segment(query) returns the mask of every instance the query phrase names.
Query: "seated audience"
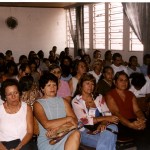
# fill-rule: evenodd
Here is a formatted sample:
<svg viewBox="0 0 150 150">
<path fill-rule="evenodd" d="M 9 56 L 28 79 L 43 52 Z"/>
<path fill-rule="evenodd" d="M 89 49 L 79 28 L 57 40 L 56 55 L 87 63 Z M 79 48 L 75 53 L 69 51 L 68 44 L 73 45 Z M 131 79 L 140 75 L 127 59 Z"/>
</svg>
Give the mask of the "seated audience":
<svg viewBox="0 0 150 150">
<path fill-rule="evenodd" d="M 19 81 L 19 86 L 22 94 L 20 98 L 21 100 L 21 101 L 25 102 L 31 106 L 32 106 L 35 101 L 39 98 L 40 98 L 42 94 L 40 94 L 40 92 L 37 86 L 34 81 L 33 77 L 31 76 L 23 76 Z"/>
<path fill-rule="evenodd" d="M 50 73 L 54 74 L 58 79 L 58 85 L 57 96 L 60 97 L 64 98 L 65 99 L 70 103 L 71 99 L 71 93 L 70 88 L 68 82 L 65 81 L 61 79 L 61 70 L 60 66 L 54 64 L 50 66 L 49 69 Z"/>
<path fill-rule="evenodd" d="M 96 94 L 100 94 L 104 96 L 108 93 L 107 92 L 111 90 L 114 86 L 113 80 L 114 74 L 114 72 L 111 66 L 106 66 L 103 68 L 102 75 L 99 80 L 96 86 L 95 92 Z"/>
<path fill-rule="evenodd" d="M 1 83 L 3 80 L 2 81 L 2 76 L 3 76 L 5 71 L 5 67 L 6 63 L 4 54 L 0 52 L 0 85 Z"/>
<path fill-rule="evenodd" d="M 140 68 L 141 71 L 146 77 L 147 73 L 147 68 L 149 64 L 150 66 L 150 54 L 145 54 L 143 57 L 143 64 Z"/>
<path fill-rule="evenodd" d="M 131 86 L 129 90 L 133 92 L 137 99 L 138 104 L 140 108 L 145 114 L 148 119 L 150 112 L 150 107 L 148 99 L 150 98 L 150 82 L 147 81 L 143 73 L 134 73 L 132 74 L 131 75 Z"/>
<path fill-rule="evenodd" d="M 13 61 L 14 61 L 14 59 L 13 55 L 12 50 L 7 50 L 5 53 L 5 58 L 6 62 Z"/>
<path fill-rule="evenodd" d="M 88 72 L 91 74 L 96 78 L 96 84 L 100 78 L 102 74 L 102 70 L 103 64 L 102 60 L 98 59 L 94 61 L 93 60 L 92 69 L 92 70 Z"/>
<path fill-rule="evenodd" d="M 60 63 L 61 69 L 62 70 L 61 79 L 68 82 L 72 77 L 71 73 L 72 69 L 72 59 L 68 56 L 64 56 L 66 57 L 63 57 Z"/>
<path fill-rule="evenodd" d="M 82 75 L 87 72 L 87 67 L 86 63 L 82 60 L 77 60 L 76 59 L 75 64 L 73 68 L 74 72 L 73 70 L 74 75 L 73 76 L 69 81 L 69 85 L 71 92 L 72 97 L 73 97 L 76 90 L 76 87 L 79 80 Z"/>
<path fill-rule="evenodd" d="M 101 51 L 99 50 L 95 50 L 93 53 L 92 64 L 95 60 L 99 60 L 97 59 L 101 60 Z"/>
<path fill-rule="evenodd" d="M 19 68 L 21 64 L 26 63 L 28 63 L 28 59 L 26 55 L 21 55 L 19 58 L 19 63 L 16 65 L 18 65 L 18 69 Z"/>
<path fill-rule="evenodd" d="M 150 87 L 148 82 L 147 82 L 143 73 L 137 73 L 139 72 L 131 74 L 130 78 L 131 82 L 131 86 L 129 90 L 132 91 L 137 98 L 144 97 L 146 97 L 147 94 L 150 94 L 150 90 L 149 86 Z"/>
<path fill-rule="evenodd" d="M 4 75 L 2 76 L 2 80 L 5 81 L 6 79 L 15 78 L 15 77 L 18 73 L 18 69 L 17 65 L 13 60 L 12 62 L 11 60 L 7 62 L 5 69 Z"/>
<path fill-rule="evenodd" d="M 104 55 L 103 66 L 111 66 L 112 64 L 112 54 L 110 50 L 106 51 Z"/>
<path fill-rule="evenodd" d="M 89 54 L 84 54 L 83 58 L 81 59 L 87 63 L 87 67 L 88 67 L 87 71 L 90 71 L 91 69 L 91 58 Z"/>
<path fill-rule="evenodd" d="M 55 64 L 59 65 L 60 61 L 59 63 L 59 57 L 57 56 L 56 55 L 54 51 L 52 49 L 49 53 L 49 57 L 48 58 L 51 64 Z"/>
<path fill-rule="evenodd" d="M 78 53 L 76 57 L 75 56 L 74 60 L 81 60 L 85 54 L 85 51 L 82 49 L 78 49 Z"/>
<path fill-rule="evenodd" d="M 39 84 L 40 74 L 37 69 L 38 69 L 37 64 L 34 59 L 33 61 L 29 61 L 29 65 L 31 72 L 31 76 L 33 77 L 35 84 L 36 82 L 37 87 L 39 87 Z"/>
<path fill-rule="evenodd" d="M 18 75 L 15 76 L 15 79 L 19 81 L 21 77 L 26 76 L 27 76 L 31 75 L 31 71 L 30 67 L 28 63 L 23 63 L 25 64 L 21 64 L 19 68 Z"/>
<path fill-rule="evenodd" d="M 34 114 L 38 121 L 39 129 L 40 132 L 38 138 L 38 150 L 48 150 L 52 149 L 57 150 L 78 150 L 80 141 L 80 133 L 76 130 L 74 130 L 70 132 L 66 135 L 58 142 L 54 144 L 53 145 L 50 141 L 51 135 L 55 132 L 56 132 L 62 128 L 62 126 L 69 124 L 72 126 L 77 127 L 77 120 L 74 113 L 73 112 L 71 107 L 67 101 L 61 98 L 56 96 L 57 92 L 58 84 L 58 80 L 56 76 L 50 73 L 46 73 L 41 76 L 39 81 L 39 85 L 43 93 L 43 97 L 35 102 L 33 106 Z"/>
<path fill-rule="evenodd" d="M 72 55 L 71 57 L 69 47 L 65 47 L 64 52 L 65 52 L 65 56 L 69 56 L 72 60 Z"/>
<path fill-rule="evenodd" d="M 41 72 L 45 71 L 46 69 L 48 72 L 48 67 L 47 66 L 44 62 L 44 52 L 41 50 L 39 50 L 37 54 L 40 60 L 39 68 Z"/>
<path fill-rule="evenodd" d="M 27 150 L 31 149 L 29 143 L 27 143 L 31 140 L 33 133 L 33 116 L 31 107 L 29 106 L 25 103 L 20 101 L 20 93 L 18 81 L 14 79 L 7 79 L 2 83 L 1 92 L 1 97 L 5 102 L 1 105 L 0 106 L 0 149 L 3 150 L 13 149 L 16 150 Z"/>
<path fill-rule="evenodd" d="M 138 66 L 138 60 L 136 56 L 131 56 L 129 59 L 129 63 L 127 67 L 127 69 L 129 77 L 130 77 L 131 74 L 137 72 L 141 73 L 139 72 L 141 72 L 139 67 Z"/>
<path fill-rule="evenodd" d="M 33 107 L 33 103 L 42 96 L 42 92 L 41 94 L 37 86 L 34 81 L 33 77 L 31 76 L 25 76 L 21 78 L 19 82 L 19 85 L 21 93 L 22 93 L 20 98 L 21 100 L 22 101 L 26 103 L 32 107 Z M 38 125 L 36 120 L 34 116 L 33 129 L 33 142 L 35 139 L 35 141 L 37 140 L 37 136 L 39 133 Z"/>
<path fill-rule="evenodd" d="M 123 64 L 122 66 L 123 62 L 122 57 L 120 53 L 114 53 L 112 57 L 113 63 L 111 66 L 112 67 L 114 71 L 114 75 L 117 73 L 115 72 L 124 71 L 125 73 L 129 73 L 127 71 L 127 69 Z"/>
<path fill-rule="evenodd" d="M 86 73 L 80 78 L 75 94 L 76 95 L 74 98 L 72 102 L 73 109 L 79 121 L 80 121 L 84 124 L 84 128 L 82 129 L 81 130 L 81 143 L 88 146 L 96 148 L 96 150 L 116 150 L 116 146 L 117 134 L 115 134 L 117 131 L 117 126 L 114 124 L 118 123 L 118 117 L 114 116 L 112 116 L 108 108 L 102 95 L 97 96 L 93 94 L 96 85 L 96 81 L 94 77 L 94 76 L 88 73 L 86 75 Z"/>
<path fill-rule="evenodd" d="M 119 71 L 121 72 L 117 72 L 114 78 L 115 85 L 115 89 L 113 89 L 107 93 L 106 98 L 106 100 L 108 107 L 112 113 L 112 114 L 117 116 L 119 119 L 118 129 L 119 131 L 118 138 L 124 138 L 131 137 L 135 138 L 135 134 L 139 131 L 144 130 L 146 126 L 146 120 L 144 115 L 138 105 L 137 102 L 136 98 L 132 92 L 128 90 L 129 84 L 129 80 L 128 75 L 123 71 Z"/>
</svg>

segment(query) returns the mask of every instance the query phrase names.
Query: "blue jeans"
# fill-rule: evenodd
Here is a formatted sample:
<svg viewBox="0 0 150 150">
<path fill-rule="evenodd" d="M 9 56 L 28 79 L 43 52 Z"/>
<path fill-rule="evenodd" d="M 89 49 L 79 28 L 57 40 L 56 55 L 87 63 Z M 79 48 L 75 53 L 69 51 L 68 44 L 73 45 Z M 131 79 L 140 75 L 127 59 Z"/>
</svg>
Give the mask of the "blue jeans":
<svg viewBox="0 0 150 150">
<path fill-rule="evenodd" d="M 89 130 L 85 129 L 84 131 L 81 131 L 81 143 L 84 145 L 96 148 L 96 150 L 116 150 L 116 147 L 117 135 L 109 131 L 105 130 L 102 132 L 95 135 L 87 134 L 87 131 Z M 111 128 L 113 131 L 117 131 L 118 133 L 118 129 L 116 125 L 112 124 L 107 126 L 109 127 L 107 128 Z"/>
</svg>

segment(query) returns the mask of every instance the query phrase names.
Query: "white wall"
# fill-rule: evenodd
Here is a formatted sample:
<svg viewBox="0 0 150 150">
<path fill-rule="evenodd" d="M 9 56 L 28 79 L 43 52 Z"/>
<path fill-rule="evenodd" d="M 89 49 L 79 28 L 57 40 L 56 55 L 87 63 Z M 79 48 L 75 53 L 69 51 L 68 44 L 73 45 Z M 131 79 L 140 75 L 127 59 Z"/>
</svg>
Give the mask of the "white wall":
<svg viewBox="0 0 150 150">
<path fill-rule="evenodd" d="M 11 49 L 15 58 L 15 61 L 18 62 L 18 60 L 19 56 L 23 54 L 28 55 L 29 51 L 33 49 L 36 53 L 37 52 L 42 49 L 45 53 L 45 57 L 48 57 L 49 53 L 49 50 L 51 50 L 52 46 L 56 45 L 58 49 L 58 53 L 63 50 L 66 46 L 66 25 L 65 14 L 65 10 L 60 8 L 35 8 L 13 7 L 0 7 L 0 52 L 1 52 L 5 53 L 7 49 Z M 6 26 L 5 21 L 9 16 L 12 16 L 18 19 L 18 26 L 14 30 L 10 29 Z"/>
</svg>

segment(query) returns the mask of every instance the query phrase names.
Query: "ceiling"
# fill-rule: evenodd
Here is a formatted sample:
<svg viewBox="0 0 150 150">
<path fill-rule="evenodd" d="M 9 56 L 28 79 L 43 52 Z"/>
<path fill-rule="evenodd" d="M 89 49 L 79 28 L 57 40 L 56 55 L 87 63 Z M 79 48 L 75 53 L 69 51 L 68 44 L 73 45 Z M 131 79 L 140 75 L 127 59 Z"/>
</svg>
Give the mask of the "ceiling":
<svg viewBox="0 0 150 150">
<path fill-rule="evenodd" d="M 64 8 L 76 6 L 85 4 L 87 3 L 75 2 L 0 2 L 0 7 L 31 7 L 46 8 Z"/>
</svg>

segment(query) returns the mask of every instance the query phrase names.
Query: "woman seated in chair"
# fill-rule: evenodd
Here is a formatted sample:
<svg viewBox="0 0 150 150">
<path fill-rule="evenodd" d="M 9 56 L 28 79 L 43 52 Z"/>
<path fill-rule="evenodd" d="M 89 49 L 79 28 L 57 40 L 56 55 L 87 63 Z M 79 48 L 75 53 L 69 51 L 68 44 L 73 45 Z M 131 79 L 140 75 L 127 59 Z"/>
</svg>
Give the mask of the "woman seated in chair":
<svg viewBox="0 0 150 150">
<path fill-rule="evenodd" d="M 31 140 L 33 133 L 33 116 L 31 107 L 29 106 L 25 103 L 20 101 L 20 93 L 19 84 L 17 80 L 13 79 L 7 79 L 3 82 L 2 83 L 1 92 L 1 96 L 2 98 L 5 102 L 1 105 L 0 106 L 0 150 L 6 150 L 10 149 L 19 150 L 30 150 L 31 148 L 29 142 Z"/>
<path fill-rule="evenodd" d="M 40 77 L 39 84 L 39 85 L 43 93 L 43 97 L 34 102 L 33 109 L 35 116 L 36 117 L 38 121 L 39 129 L 40 133 L 38 137 L 38 150 L 48 150 L 52 149 L 57 150 L 78 150 L 78 149 L 80 142 L 80 133 L 76 130 L 70 132 L 66 135 L 58 142 L 57 143 L 54 139 L 54 143 L 51 142 L 51 138 L 54 137 L 52 133 L 58 133 L 62 127 L 68 124 L 72 127 L 72 126 L 77 127 L 77 120 L 68 102 L 60 97 L 56 97 L 58 86 L 58 80 L 56 76 L 51 73 L 46 73 L 46 72 Z"/>
<path fill-rule="evenodd" d="M 146 126 L 146 121 L 145 117 L 142 112 L 138 106 L 137 101 L 135 96 L 132 92 L 128 90 L 129 84 L 129 80 L 128 75 L 123 71 L 119 71 L 121 72 L 117 72 L 114 78 L 115 85 L 115 89 L 112 90 L 107 93 L 106 98 L 106 102 L 108 106 L 113 115 L 119 116 L 118 117 L 120 121 L 118 125 L 119 135 L 118 133 L 118 138 L 128 137 L 132 137 L 134 135 L 134 131 L 141 130 L 143 130 Z"/>
<path fill-rule="evenodd" d="M 104 98 L 100 95 L 96 97 L 93 94 L 96 84 L 96 80 L 94 76 L 92 74 L 86 73 L 87 74 L 83 74 L 79 81 L 75 94 L 75 98 L 73 99 L 72 104 L 74 111 L 79 121 L 80 121 L 84 124 L 84 128 L 81 129 L 81 143 L 84 145 L 96 148 L 96 150 L 114 150 L 116 149 L 117 131 L 117 126 L 114 124 L 118 123 L 118 117 L 114 116 L 111 116 L 111 114 L 109 110 L 106 105 Z"/>
</svg>

